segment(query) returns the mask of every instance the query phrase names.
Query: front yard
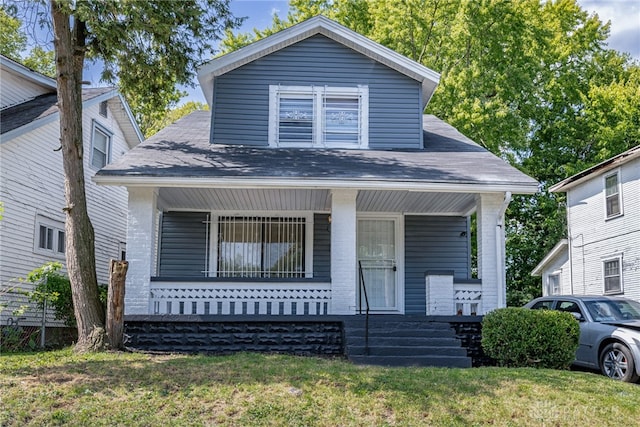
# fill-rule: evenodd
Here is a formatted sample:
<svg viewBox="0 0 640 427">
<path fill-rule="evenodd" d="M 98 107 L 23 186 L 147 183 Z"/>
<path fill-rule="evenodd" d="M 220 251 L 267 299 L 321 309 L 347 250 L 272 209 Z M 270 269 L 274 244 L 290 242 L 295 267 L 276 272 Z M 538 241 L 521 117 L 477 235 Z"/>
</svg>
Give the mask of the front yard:
<svg viewBox="0 0 640 427">
<path fill-rule="evenodd" d="M 451 425 L 635 425 L 640 417 L 640 386 L 616 382 L 592 373 L 545 370 L 489 368 L 465 369 L 360 367 L 344 361 L 276 355 L 243 354 L 221 357 L 111 353 L 77 355 L 67 350 L 28 354 L 3 354 L 0 360 L 0 426 L 43 425 L 200 425 L 249 426 L 270 425 L 283 426 L 347 426 L 400 425 L 404 426 Z"/>
</svg>

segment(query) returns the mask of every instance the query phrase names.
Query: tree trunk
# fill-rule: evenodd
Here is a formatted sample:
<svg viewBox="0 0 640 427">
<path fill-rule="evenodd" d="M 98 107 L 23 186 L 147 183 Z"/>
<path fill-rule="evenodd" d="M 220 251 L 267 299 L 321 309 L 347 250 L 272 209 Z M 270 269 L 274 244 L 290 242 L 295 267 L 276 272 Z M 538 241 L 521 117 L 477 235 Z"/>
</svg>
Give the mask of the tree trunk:
<svg viewBox="0 0 640 427">
<path fill-rule="evenodd" d="M 65 245 L 67 267 L 72 289 L 73 302 L 78 331 L 77 351 L 96 351 L 105 349 L 104 310 L 99 301 L 95 263 L 94 231 L 87 212 L 83 160 L 82 103 L 82 75 L 85 53 L 86 28 L 81 20 L 72 18 L 69 4 L 63 5 L 56 1 L 51 1 L 51 10 L 53 23 L 58 105 L 59 111 L 61 144 L 63 160 L 66 208 Z"/>
<path fill-rule="evenodd" d="M 123 342 L 123 318 L 124 308 L 125 282 L 128 265 L 128 261 L 121 261 L 111 260 L 110 265 L 110 270 L 107 305 L 107 314 L 106 331 L 110 348 L 115 350 L 122 348 Z"/>
</svg>

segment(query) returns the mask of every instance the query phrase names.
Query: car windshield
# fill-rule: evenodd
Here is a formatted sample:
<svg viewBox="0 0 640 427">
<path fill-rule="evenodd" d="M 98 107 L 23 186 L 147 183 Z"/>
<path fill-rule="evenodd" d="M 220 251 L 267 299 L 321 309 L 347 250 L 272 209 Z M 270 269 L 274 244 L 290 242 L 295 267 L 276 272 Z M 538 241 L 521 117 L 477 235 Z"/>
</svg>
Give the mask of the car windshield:
<svg viewBox="0 0 640 427">
<path fill-rule="evenodd" d="M 601 322 L 635 320 L 640 320 L 640 303 L 630 300 L 599 300 L 595 301 L 586 301 L 585 304 L 595 322 Z"/>
</svg>

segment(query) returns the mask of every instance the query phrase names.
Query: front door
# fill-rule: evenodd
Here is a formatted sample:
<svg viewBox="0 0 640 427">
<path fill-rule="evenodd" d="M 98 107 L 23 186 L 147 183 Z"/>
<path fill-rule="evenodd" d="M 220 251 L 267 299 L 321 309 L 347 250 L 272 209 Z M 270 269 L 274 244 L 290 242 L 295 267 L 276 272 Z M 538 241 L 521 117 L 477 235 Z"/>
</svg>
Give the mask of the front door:
<svg viewBox="0 0 640 427">
<path fill-rule="evenodd" d="M 370 309 L 376 311 L 399 311 L 397 274 L 396 219 L 375 219 L 358 219 L 357 240 L 359 265 L 362 269 L 362 274 Z M 358 300 L 362 301 L 362 308 L 365 309 L 364 300 L 360 284 Z M 361 277 L 359 272 L 358 277 Z"/>
</svg>

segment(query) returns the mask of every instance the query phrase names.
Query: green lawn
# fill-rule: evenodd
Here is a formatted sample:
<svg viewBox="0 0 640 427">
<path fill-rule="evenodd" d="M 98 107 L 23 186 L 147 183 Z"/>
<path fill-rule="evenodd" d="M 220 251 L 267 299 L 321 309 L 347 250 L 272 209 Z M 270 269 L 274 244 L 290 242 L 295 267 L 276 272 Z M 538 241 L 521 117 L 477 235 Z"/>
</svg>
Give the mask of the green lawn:
<svg viewBox="0 0 640 427">
<path fill-rule="evenodd" d="M 367 426 L 390 425 L 408 426 L 529 425 L 563 426 L 588 425 L 636 425 L 640 417 L 640 386 L 616 382 L 592 373 L 545 370 L 489 368 L 467 369 L 360 367 L 344 361 L 274 355 L 243 354 L 223 357 L 113 353 L 77 355 L 68 350 L 27 354 L 7 354 L 0 356 L 0 426 L 47 425 L 210 425 L 249 426 L 272 425 L 283 426 Z"/>
</svg>

